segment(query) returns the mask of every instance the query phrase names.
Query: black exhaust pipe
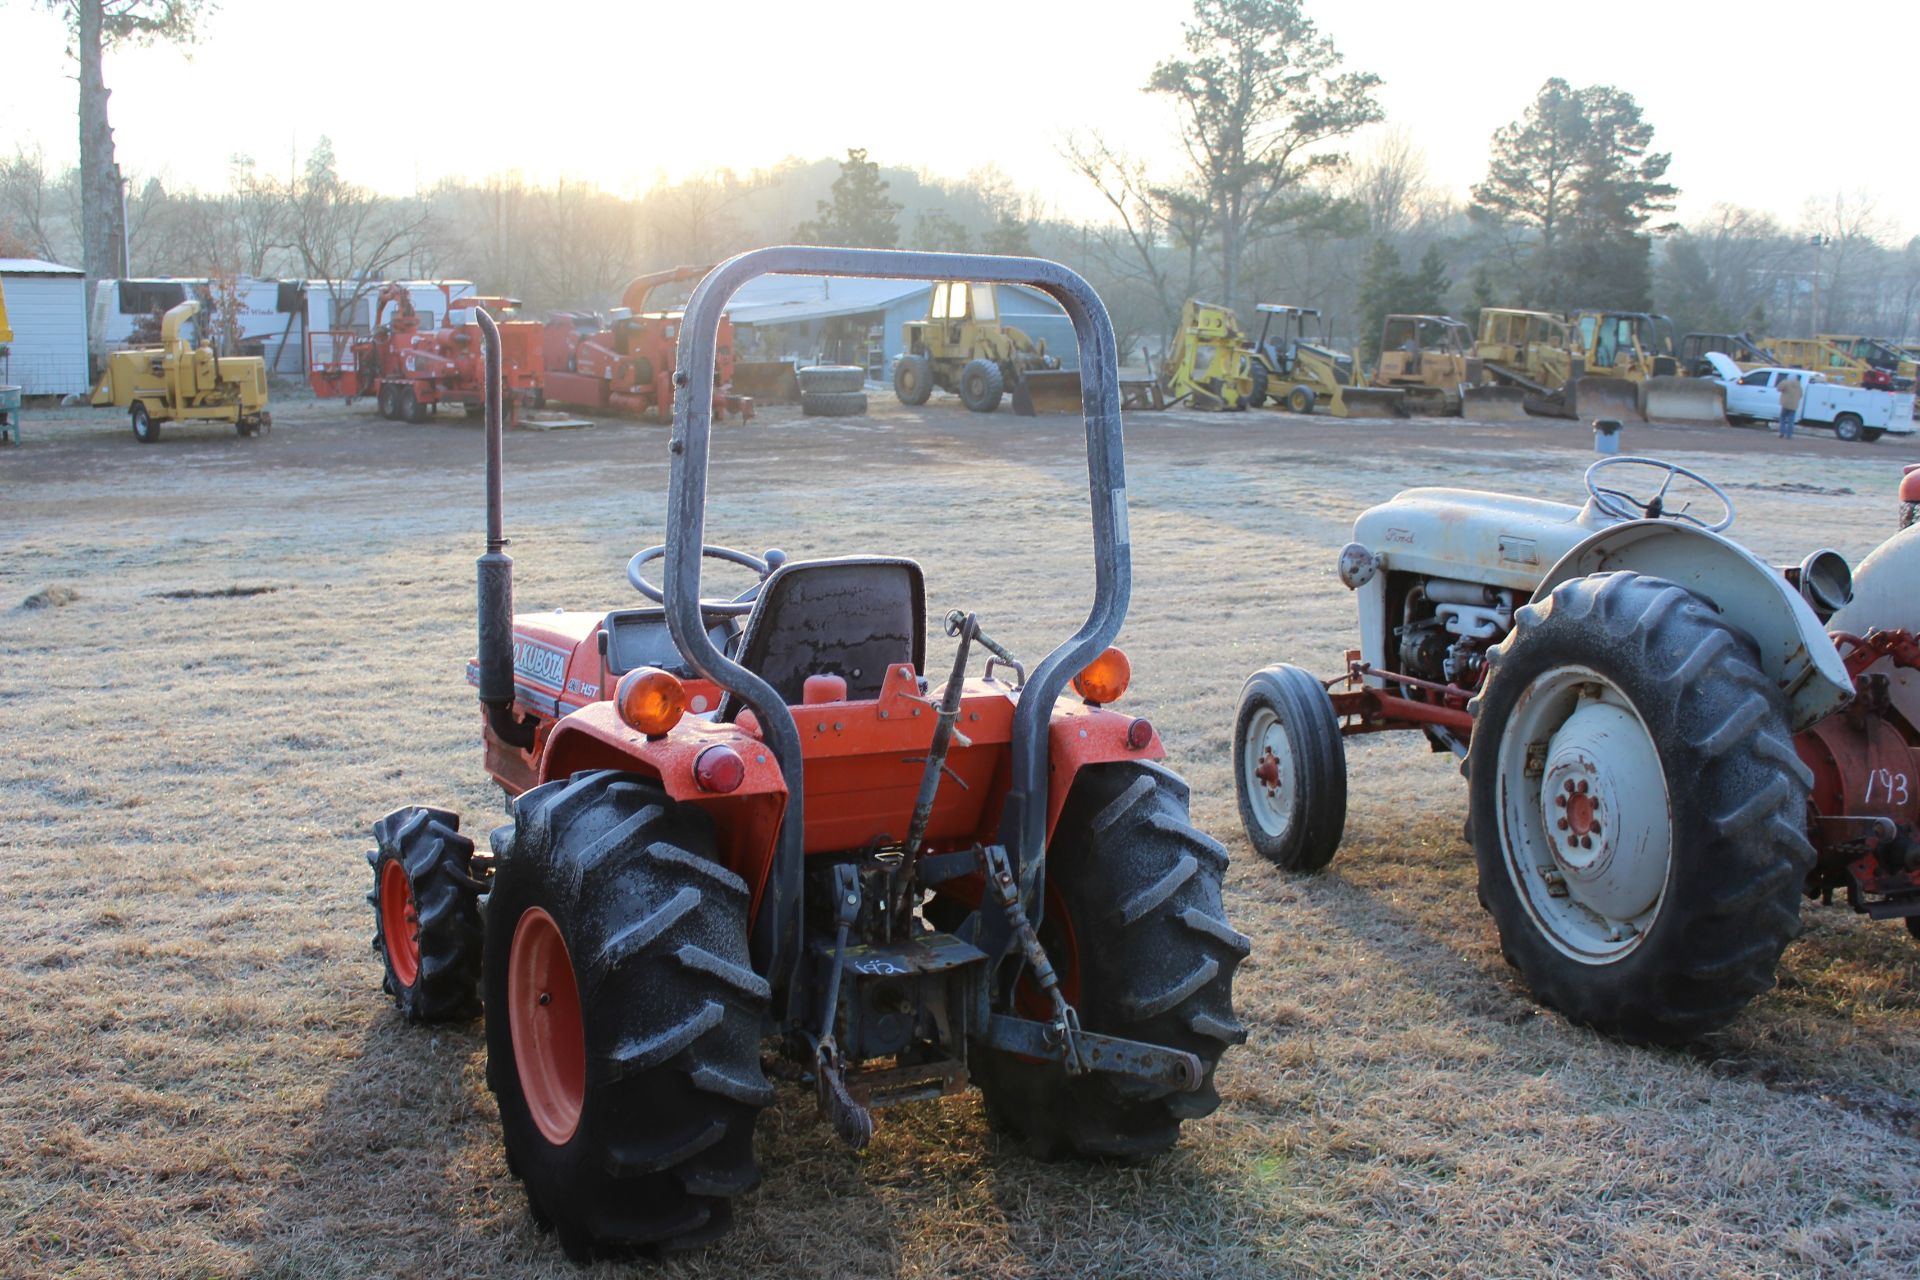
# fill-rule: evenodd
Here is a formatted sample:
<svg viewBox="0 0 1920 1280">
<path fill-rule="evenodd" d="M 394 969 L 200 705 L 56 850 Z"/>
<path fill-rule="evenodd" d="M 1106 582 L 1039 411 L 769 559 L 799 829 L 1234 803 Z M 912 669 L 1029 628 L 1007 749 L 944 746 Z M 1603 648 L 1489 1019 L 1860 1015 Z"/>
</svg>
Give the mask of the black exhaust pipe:
<svg viewBox="0 0 1920 1280">
<path fill-rule="evenodd" d="M 475 307 L 483 341 L 485 377 L 484 410 L 486 456 L 487 541 L 485 554 L 477 560 L 478 694 L 490 726 L 502 741 L 525 751 L 533 746 L 537 722 L 532 716 L 516 719 L 513 713 L 514 700 L 512 559 L 504 550 L 508 542 L 503 531 L 503 366 L 498 324 L 484 307 Z"/>
</svg>

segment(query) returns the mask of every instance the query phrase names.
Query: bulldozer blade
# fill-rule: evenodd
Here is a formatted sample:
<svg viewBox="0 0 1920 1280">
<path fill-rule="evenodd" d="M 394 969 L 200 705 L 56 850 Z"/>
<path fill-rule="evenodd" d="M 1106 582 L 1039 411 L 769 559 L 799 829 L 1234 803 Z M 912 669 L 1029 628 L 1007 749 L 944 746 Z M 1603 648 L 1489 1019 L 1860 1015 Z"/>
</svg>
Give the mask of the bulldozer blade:
<svg viewBox="0 0 1920 1280">
<path fill-rule="evenodd" d="M 1464 391 L 1461 413 L 1464 418 L 1482 422 L 1523 420 L 1529 417 L 1526 402 L 1529 393 L 1524 387 L 1496 385 L 1466 387 Z"/>
<path fill-rule="evenodd" d="M 1012 406 L 1014 413 L 1024 416 L 1033 416 L 1044 413 L 1065 413 L 1078 414 L 1082 408 L 1082 391 L 1080 375 L 1076 370 L 1037 370 L 1024 373 L 1016 382 L 1013 389 Z"/>
<path fill-rule="evenodd" d="M 1439 416 L 1458 416 L 1461 411 L 1459 398 L 1445 389 L 1437 386 L 1410 386 L 1405 388 L 1407 412 L 1412 416 L 1428 417 Z"/>
<path fill-rule="evenodd" d="M 731 386 L 735 393 L 763 401 L 785 403 L 797 403 L 800 397 L 797 379 L 796 362 L 791 360 L 739 361 L 734 364 Z"/>
<path fill-rule="evenodd" d="M 1625 421 L 1646 421 L 1639 404 L 1639 388 L 1632 380 L 1596 375 L 1583 375 L 1570 381 L 1568 400 L 1572 416 L 1583 421 L 1614 419 Z"/>
<path fill-rule="evenodd" d="M 1662 375 L 1648 378 L 1643 385 L 1643 412 L 1649 421 L 1702 423 L 1727 426 L 1725 411 L 1725 388 L 1711 379 Z"/>
<path fill-rule="evenodd" d="M 1406 393 L 1403 389 L 1342 386 L 1337 388 L 1329 404 L 1329 412 L 1335 416 L 1349 418 L 1402 418 L 1410 416 Z"/>
</svg>

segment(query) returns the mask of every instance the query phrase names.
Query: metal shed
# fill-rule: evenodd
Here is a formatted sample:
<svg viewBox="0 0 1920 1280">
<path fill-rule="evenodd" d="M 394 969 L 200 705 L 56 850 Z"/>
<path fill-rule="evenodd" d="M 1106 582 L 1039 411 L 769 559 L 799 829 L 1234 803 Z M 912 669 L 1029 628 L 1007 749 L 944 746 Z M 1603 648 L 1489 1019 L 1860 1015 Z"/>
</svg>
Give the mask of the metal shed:
<svg viewBox="0 0 1920 1280">
<path fill-rule="evenodd" d="M 89 388 L 84 272 L 78 269 L 34 259 L 0 258 L 0 290 L 4 290 L 8 317 L 13 333 L 8 361 L 0 361 L 1 380 L 21 386 L 26 396 L 84 394 Z"/>
</svg>

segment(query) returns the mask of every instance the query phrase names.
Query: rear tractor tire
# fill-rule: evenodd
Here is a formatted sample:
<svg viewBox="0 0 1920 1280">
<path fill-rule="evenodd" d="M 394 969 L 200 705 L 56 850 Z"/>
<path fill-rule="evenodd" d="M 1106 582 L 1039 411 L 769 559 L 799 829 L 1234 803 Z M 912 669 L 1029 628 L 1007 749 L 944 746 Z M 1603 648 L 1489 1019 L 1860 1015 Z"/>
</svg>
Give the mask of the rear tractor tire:
<svg viewBox="0 0 1920 1280">
<path fill-rule="evenodd" d="M 1220 844 L 1190 825 L 1186 782 L 1159 764 L 1115 763 L 1087 767 L 1076 777 L 1046 860 L 1049 908 L 1040 930 L 1068 1000 L 1076 1006 L 1084 1029 L 1193 1052 L 1206 1071 L 1199 1089 L 1181 1094 L 1099 1073 L 1072 1077 L 1058 1065 L 995 1050 L 975 1054 L 972 1065 L 991 1119 L 1043 1160 L 1071 1155 L 1138 1157 L 1173 1147 L 1182 1121 L 1208 1115 L 1220 1104 L 1212 1077 L 1220 1056 L 1247 1035 L 1232 1011 L 1232 977 L 1250 944 L 1227 923 L 1220 894 L 1228 857 Z"/>
<path fill-rule="evenodd" d="M 732 1202 L 759 1182 L 752 1144 L 756 1116 L 774 1097 L 761 1067 L 760 1038 L 770 999 L 769 984 L 749 966 L 747 884 L 716 861 L 712 820 L 695 806 L 672 802 L 654 781 L 618 771 L 593 771 L 539 786 L 518 799 L 512 828 L 496 834 L 497 867 L 486 907 L 485 995 L 489 1085 L 499 1102 L 508 1165 L 524 1183 L 535 1221 L 553 1228 L 570 1258 L 583 1262 L 599 1254 L 692 1247 L 720 1235 L 731 1223 Z"/>
<path fill-rule="evenodd" d="M 1495 919 L 1503 950 L 1541 1001 L 1605 1034 L 1635 1043 L 1680 1044 L 1722 1027 L 1772 984 L 1780 954 L 1799 931 L 1799 897 L 1815 855 L 1802 830 L 1812 776 L 1796 755 L 1784 696 L 1762 670 L 1752 639 L 1728 625 L 1706 601 L 1670 581 L 1618 571 L 1565 581 L 1543 603 L 1518 610 L 1512 632 L 1489 656 L 1469 757 L 1470 821 L 1482 901 Z"/>
<path fill-rule="evenodd" d="M 864 392 L 823 392 L 802 390 L 801 395 L 802 413 L 807 416 L 838 417 L 866 416 L 869 406 L 868 398 Z"/>
<path fill-rule="evenodd" d="M 408 1023 L 471 1019 L 479 1012 L 478 987 L 482 954 L 482 926 L 477 902 L 485 883 L 474 876 L 472 840 L 459 833 L 459 817 L 445 810 L 414 807 L 395 810 L 373 826 L 376 848 L 367 854 L 375 885 L 367 897 L 374 910 L 376 929 L 372 944 L 385 965 L 384 988 Z"/>
<path fill-rule="evenodd" d="M 1256 360 L 1252 365 L 1251 371 L 1252 387 L 1244 402 L 1245 406 L 1250 409 L 1259 409 L 1266 403 L 1269 391 L 1269 375 L 1265 366 Z"/>
<path fill-rule="evenodd" d="M 975 413 L 992 413 L 996 411 L 1004 394 L 1004 376 L 998 364 L 987 359 L 976 359 L 969 362 L 962 368 L 958 382 L 958 392 L 965 407 Z"/>
<path fill-rule="evenodd" d="M 911 406 L 924 405 L 929 400 L 933 387 L 930 359 L 924 355 L 904 355 L 896 361 L 894 372 L 894 388 L 900 404 Z"/>
<path fill-rule="evenodd" d="M 1243 689 L 1235 726 L 1233 759 L 1238 808 L 1247 837 L 1257 853 L 1288 872 L 1318 872 L 1332 859 L 1343 835 L 1347 804 L 1347 773 L 1339 718 L 1321 681 L 1296 666 L 1280 664 L 1253 673 Z"/>
</svg>

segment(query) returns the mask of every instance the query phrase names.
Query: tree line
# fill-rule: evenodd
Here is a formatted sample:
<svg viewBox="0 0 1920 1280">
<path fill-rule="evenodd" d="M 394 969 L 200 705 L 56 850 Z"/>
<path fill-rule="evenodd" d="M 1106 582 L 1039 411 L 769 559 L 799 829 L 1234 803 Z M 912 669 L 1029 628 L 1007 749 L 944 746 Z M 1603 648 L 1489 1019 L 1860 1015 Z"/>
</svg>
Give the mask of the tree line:
<svg viewBox="0 0 1920 1280">
<path fill-rule="evenodd" d="M 1179 145 L 1170 163 L 1152 163 L 1090 129 L 1067 135 L 1060 152 L 1073 181 L 1100 199 L 1105 217 L 1071 220 L 991 167 L 957 178 L 938 177 L 850 148 L 841 159 L 794 160 L 748 173 L 718 169 L 628 195 L 577 182 L 532 184 L 511 173 L 386 196 L 352 182 L 326 138 L 282 173 L 236 156 L 223 191 L 195 191 L 154 176 L 127 181 L 122 225 L 102 84 L 83 76 L 82 157 L 77 170 L 54 173 L 32 149 L 0 160 L 0 254 L 84 260 L 92 275 L 125 245 L 128 275 L 286 276 L 361 281 L 395 276 L 472 278 L 483 292 L 522 297 L 531 307 L 605 307 L 634 273 L 783 241 L 1047 255 L 1085 274 L 1108 302 L 1123 349 L 1136 359 L 1160 351 L 1186 297 L 1203 296 L 1249 313 L 1259 300 L 1321 308 L 1335 337 L 1370 353 L 1386 313 L 1449 311 L 1473 323 L 1486 305 L 1666 311 L 1683 331 L 1866 332 L 1904 338 L 1920 327 L 1920 237 L 1898 244 L 1868 197 L 1845 193 L 1810 201 L 1796 222 L 1726 206 L 1683 226 L 1670 218 L 1679 194 L 1645 113 L 1627 91 L 1551 78 L 1490 141 L 1487 172 L 1464 203 L 1436 187 L 1409 132 L 1384 122 L 1377 75 L 1351 69 L 1297 0 L 1195 0 L 1178 49 L 1157 64 L 1141 90 L 1164 103 Z M 86 72 L 85 43 L 191 38 L 198 5 L 187 0 L 63 0 Z"/>
</svg>

